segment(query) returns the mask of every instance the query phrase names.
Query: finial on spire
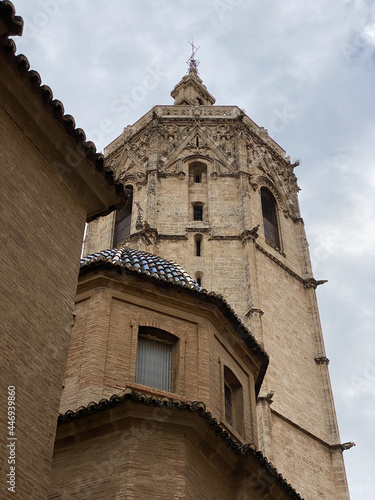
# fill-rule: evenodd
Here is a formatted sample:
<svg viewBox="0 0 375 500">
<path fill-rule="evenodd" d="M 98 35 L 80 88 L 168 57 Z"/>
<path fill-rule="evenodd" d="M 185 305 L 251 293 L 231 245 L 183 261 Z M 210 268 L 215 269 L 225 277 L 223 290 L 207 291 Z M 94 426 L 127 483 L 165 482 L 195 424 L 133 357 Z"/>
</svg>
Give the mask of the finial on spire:
<svg viewBox="0 0 375 500">
<path fill-rule="evenodd" d="M 187 59 L 187 63 L 189 67 L 189 71 L 194 70 L 198 71 L 197 70 L 197 68 L 200 62 L 195 59 L 195 55 L 198 50 L 201 47 L 198 47 L 194 46 L 193 39 L 193 37 L 191 42 L 187 42 L 191 45 L 192 49 L 192 53 L 188 60 Z"/>
</svg>

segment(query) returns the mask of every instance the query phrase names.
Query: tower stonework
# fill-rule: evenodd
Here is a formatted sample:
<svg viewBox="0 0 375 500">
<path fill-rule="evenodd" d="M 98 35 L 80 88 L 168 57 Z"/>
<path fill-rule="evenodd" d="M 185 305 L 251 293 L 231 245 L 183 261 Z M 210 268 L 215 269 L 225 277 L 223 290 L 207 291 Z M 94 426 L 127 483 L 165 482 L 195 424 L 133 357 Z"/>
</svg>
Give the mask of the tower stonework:
<svg viewBox="0 0 375 500">
<path fill-rule="evenodd" d="M 132 196 L 124 219 L 114 213 L 89 223 L 85 243 L 85 256 L 113 247 L 114 237 L 119 241 L 118 245 L 149 252 L 178 263 L 205 289 L 221 294 L 268 354 L 270 361 L 257 401 L 258 446 L 263 453 L 306 499 L 345 499 L 349 497 L 335 412 L 315 292 L 316 287 L 322 283 L 313 277 L 306 238 L 298 202 L 298 187 L 293 164 L 282 148 L 270 138 L 266 130 L 258 126 L 237 106 L 214 106 L 215 100 L 203 84 L 195 68 L 191 67 L 189 73 L 176 85 L 171 94 L 175 101 L 173 105 L 156 106 L 133 125 L 125 128 L 123 133 L 105 148 L 106 163 Z M 120 219 L 127 221 L 119 233 Z"/>
</svg>

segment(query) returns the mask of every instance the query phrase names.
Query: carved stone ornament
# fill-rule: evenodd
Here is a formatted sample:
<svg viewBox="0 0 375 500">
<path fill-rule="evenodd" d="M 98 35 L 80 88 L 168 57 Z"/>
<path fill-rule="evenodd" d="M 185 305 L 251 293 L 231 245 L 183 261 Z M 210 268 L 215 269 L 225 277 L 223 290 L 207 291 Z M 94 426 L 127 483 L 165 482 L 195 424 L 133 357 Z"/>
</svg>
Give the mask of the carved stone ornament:
<svg viewBox="0 0 375 500">
<path fill-rule="evenodd" d="M 315 357 L 314 359 L 316 363 L 316 364 L 321 365 L 327 365 L 329 364 L 329 360 L 328 358 L 324 356 L 319 356 L 321 357 Z"/>
<path fill-rule="evenodd" d="M 252 308 L 246 313 L 246 317 L 251 318 L 255 316 L 256 317 L 260 317 L 264 315 L 264 313 L 261 309 L 257 308 Z"/>
<path fill-rule="evenodd" d="M 242 242 L 243 242 L 249 239 L 255 239 L 259 237 L 258 231 L 260 227 L 260 224 L 257 225 L 252 228 L 253 229 L 243 231 L 241 235 L 241 238 Z"/>
</svg>

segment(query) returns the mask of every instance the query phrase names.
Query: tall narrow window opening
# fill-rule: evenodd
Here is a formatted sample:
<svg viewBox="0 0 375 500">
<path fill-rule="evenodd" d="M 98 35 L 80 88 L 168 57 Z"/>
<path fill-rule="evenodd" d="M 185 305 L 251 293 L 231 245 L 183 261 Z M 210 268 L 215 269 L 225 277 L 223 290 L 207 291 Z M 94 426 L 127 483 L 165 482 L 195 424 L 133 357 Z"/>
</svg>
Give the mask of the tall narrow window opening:
<svg viewBox="0 0 375 500">
<path fill-rule="evenodd" d="M 129 185 L 125 187 L 130 193 L 126 206 L 116 212 L 115 224 L 114 231 L 113 246 L 116 246 L 124 241 L 125 237 L 129 235 L 131 231 L 131 219 L 132 215 L 133 195 L 133 187 Z"/>
<path fill-rule="evenodd" d="M 195 278 L 196 282 L 199 286 L 202 286 L 203 274 L 201 271 L 197 271 L 195 274 Z"/>
<path fill-rule="evenodd" d="M 196 174 L 195 177 L 195 183 L 201 183 L 201 176 L 200 174 Z"/>
<path fill-rule="evenodd" d="M 201 255 L 201 248 L 202 239 L 201 235 L 196 235 L 195 238 L 195 250 L 196 256 L 200 257 Z"/>
<path fill-rule="evenodd" d="M 280 241 L 278 224 L 277 217 L 277 206 L 276 201 L 274 197 L 270 191 L 267 188 L 263 187 L 261 189 L 261 198 L 263 218 L 264 232 L 266 240 L 267 240 L 276 247 L 280 249 Z"/>
<path fill-rule="evenodd" d="M 194 221 L 202 221 L 203 219 L 203 207 L 204 206 L 195 204 L 193 207 L 194 209 L 193 217 Z"/>
</svg>

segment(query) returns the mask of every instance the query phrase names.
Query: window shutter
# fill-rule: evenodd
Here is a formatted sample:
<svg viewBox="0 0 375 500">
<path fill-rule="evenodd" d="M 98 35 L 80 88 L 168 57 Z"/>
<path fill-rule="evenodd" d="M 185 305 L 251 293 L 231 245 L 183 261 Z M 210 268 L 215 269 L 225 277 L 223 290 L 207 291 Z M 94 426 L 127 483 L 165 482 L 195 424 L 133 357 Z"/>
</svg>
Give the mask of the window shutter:
<svg viewBox="0 0 375 500">
<path fill-rule="evenodd" d="M 166 391 L 171 391 L 171 371 L 172 349 L 172 344 L 150 339 L 139 335 L 137 352 L 136 375 L 136 382 L 145 385 Z"/>
</svg>

